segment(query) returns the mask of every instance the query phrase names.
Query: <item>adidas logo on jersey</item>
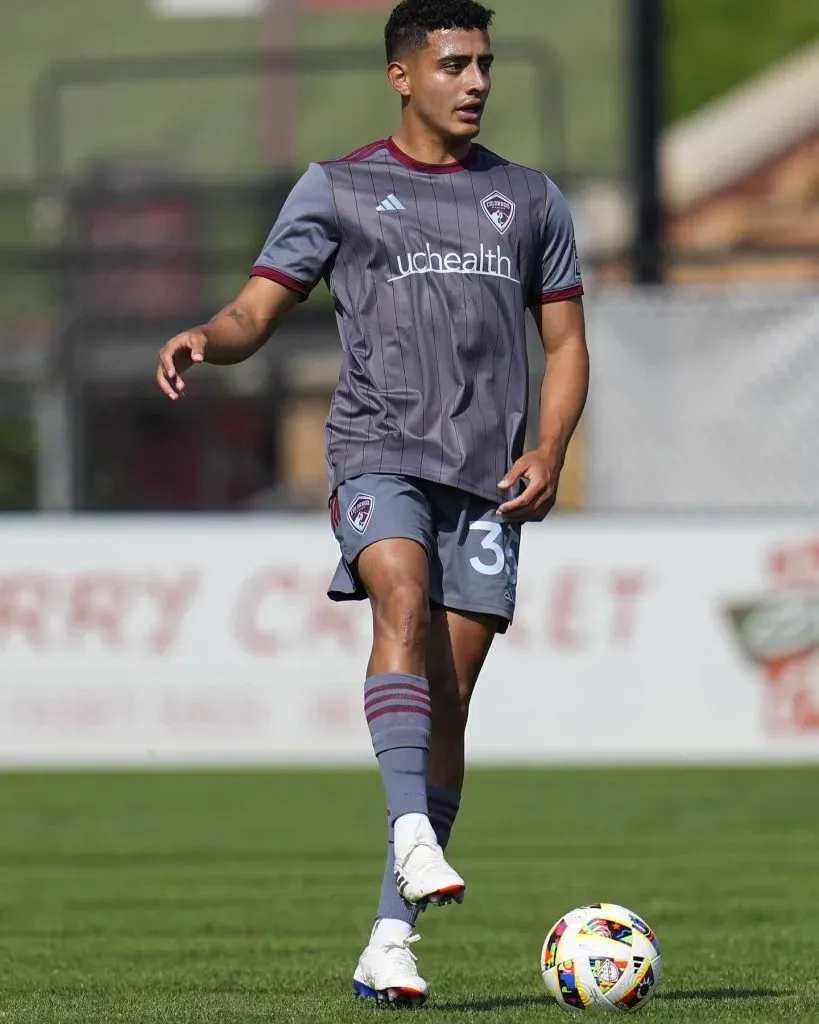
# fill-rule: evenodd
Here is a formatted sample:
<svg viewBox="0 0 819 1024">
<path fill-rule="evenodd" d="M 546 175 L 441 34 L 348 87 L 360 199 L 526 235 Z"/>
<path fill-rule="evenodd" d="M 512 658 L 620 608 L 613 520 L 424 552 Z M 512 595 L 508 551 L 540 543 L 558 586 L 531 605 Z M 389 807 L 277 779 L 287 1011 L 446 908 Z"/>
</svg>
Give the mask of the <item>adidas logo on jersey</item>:
<svg viewBox="0 0 819 1024">
<path fill-rule="evenodd" d="M 394 194 L 390 194 L 387 198 L 380 203 L 376 208 L 378 212 L 393 212 L 405 210 L 406 208 Z"/>
</svg>

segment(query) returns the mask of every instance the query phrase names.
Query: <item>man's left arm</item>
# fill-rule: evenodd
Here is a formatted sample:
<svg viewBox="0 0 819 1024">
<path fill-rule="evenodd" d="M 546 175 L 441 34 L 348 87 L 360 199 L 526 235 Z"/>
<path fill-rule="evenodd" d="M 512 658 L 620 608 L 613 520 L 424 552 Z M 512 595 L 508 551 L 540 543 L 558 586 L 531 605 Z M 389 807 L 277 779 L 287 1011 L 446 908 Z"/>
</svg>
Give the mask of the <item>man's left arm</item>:
<svg viewBox="0 0 819 1024">
<path fill-rule="evenodd" d="M 517 480 L 523 479 L 527 487 L 519 497 L 502 505 L 499 511 L 508 521 L 542 521 L 554 505 L 560 476 L 569 443 L 581 417 L 587 397 L 589 380 L 589 363 L 582 298 L 578 297 L 549 302 L 532 308 L 546 355 L 546 367 L 541 392 L 540 426 L 538 447 L 524 454 L 511 468 L 499 485 L 502 490 L 512 487 Z"/>
</svg>

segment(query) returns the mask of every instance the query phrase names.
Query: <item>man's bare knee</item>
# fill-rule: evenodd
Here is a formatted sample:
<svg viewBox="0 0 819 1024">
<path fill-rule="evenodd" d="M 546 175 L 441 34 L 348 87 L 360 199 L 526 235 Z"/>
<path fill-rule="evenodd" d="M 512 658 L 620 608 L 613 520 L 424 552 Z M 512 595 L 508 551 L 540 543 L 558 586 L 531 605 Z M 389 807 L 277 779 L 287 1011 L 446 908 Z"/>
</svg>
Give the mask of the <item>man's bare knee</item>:
<svg viewBox="0 0 819 1024">
<path fill-rule="evenodd" d="M 415 649 L 425 644 L 429 629 L 430 615 L 427 594 L 423 586 L 411 581 L 404 581 L 389 588 L 384 595 L 373 601 L 374 626 L 379 639 L 389 640 L 405 649 Z"/>
</svg>

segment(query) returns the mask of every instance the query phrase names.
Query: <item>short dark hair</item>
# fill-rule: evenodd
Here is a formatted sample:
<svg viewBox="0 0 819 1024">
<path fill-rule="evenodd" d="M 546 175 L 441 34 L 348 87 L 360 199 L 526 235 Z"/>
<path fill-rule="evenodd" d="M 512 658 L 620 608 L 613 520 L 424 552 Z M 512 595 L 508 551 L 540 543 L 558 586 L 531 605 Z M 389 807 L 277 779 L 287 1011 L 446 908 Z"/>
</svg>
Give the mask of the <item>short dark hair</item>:
<svg viewBox="0 0 819 1024">
<path fill-rule="evenodd" d="M 386 61 L 391 62 L 404 53 L 417 51 L 425 47 L 428 33 L 454 28 L 487 31 L 493 20 L 494 12 L 475 0 L 402 0 L 392 12 L 385 29 Z"/>
</svg>

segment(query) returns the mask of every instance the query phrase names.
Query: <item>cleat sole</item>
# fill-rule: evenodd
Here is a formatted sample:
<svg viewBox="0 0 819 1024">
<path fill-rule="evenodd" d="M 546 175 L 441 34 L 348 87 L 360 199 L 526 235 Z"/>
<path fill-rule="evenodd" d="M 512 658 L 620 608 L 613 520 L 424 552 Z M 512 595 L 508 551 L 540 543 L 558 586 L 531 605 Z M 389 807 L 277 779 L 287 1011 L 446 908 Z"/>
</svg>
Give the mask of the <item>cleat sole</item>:
<svg viewBox="0 0 819 1024">
<path fill-rule="evenodd" d="M 409 899 L 406 895 L 407 881 L 396 871 L 396 884 L 400 895 L 407 905 L 423 910 L 429 905 L 444 906 L 454 901 L 459 904 L 463 902 L 465 895 L 465 885 L 456 885 L 444 888 L 428 894 L 416 900 Z"/>
<path fill-rule="evenodd" d="M 457 903 L 462 903 L 465 895 L 465 886 L 452 886 L 440 890 L 432 894 L 428 898 L 429 902 L 439 905 L 453 901 Z"/>
<path fill-rule="evenodd" d="M 361 982 L 353 980 L 353 991 L 355 999 L 363 999 L 374 1000 L 379 1009 L 398 1009 L 415 1010 L 420 1008 L 427 1001 L 423 993 L 415 989 L 405 988 L 392 988 L 382 991 L 375 990 Z"/>
<path fill-rule="evenodd" d="M 356 980 L 353 980 L 353 993 L 356 998 L 368 999 L 377 999 L 378 995 L 377 991 Z"/>
<path fill-rule="evenodd" d="M 448 905 L 451 903 L 462 904 L 465 896 L 465 887 L 461 886 L 455 886 L 449 888 L 440 890 L 425 897 L 414 905 L 421 909 L 425 909 L 429 906 L 434 906 L 439 907 Z"/>
</svg>

